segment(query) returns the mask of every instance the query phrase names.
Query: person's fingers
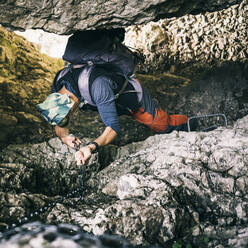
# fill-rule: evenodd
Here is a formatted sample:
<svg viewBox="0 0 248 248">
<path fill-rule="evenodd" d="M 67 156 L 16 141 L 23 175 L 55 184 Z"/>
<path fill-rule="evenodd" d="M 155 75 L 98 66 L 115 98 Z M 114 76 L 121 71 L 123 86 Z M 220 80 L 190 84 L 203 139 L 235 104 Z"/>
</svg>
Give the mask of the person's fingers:
<svg viewBox="0 0 248 248">
<path fill-rule="evenodd" d="M 77 154 L 78 153 L 77 151 L 74 155 L 74 156 L 76 160 L 77 162 L 79 158 Z"/>
<path fill-rule="evenodd" d="M 75 154 L 75 158 L 78 166 L 83 165 L 81 164 L 85 164 L 85 162 L 84 153 L 80 151 L 77 151 Z"/>
<path fill-rule="evenodd" d="M 77 137 L 73 136 L 72 139 L 73 148 L 76 149 L 78 148 L 78 150 L 81 143 L 81 140 Z"/>
<path fill-rule="evenodd" d="M 85 165 L 83 164 L 87 164 L 87 163 L 91 157 L 91 154 L 92 156 L 90 149 L 88 147 L 84 147 L 82 148 L 78 151 L 75 154 L 75 158 L 77 162 L 77 164 L 78 166 L 82 164 Z"/>
<path fill-rule="evenodd" d="M 91 157 L 92 153 L 91 155 L 90 149 L 88 149 L 84 152 L 83 163 L 86 164 Z"/>
<path fill-rule="evenodd" d="M 78 146 L 82 143 L 80 139 L 77 137 L 75 137 L 75 141 Z"/>
<path fill-rule="evenodd" d="M 81 160 L 81 156 L 82 156 L 80 151 L 77 151 L 75 154 L 75 158 L 77 162 L 80 162 Z"/>
<path fill-rule="evenodd" d="M 81 160 L 77 160 L 77 166 L 79 166 L 85 163 L 80 159 Z"/>
</svg>

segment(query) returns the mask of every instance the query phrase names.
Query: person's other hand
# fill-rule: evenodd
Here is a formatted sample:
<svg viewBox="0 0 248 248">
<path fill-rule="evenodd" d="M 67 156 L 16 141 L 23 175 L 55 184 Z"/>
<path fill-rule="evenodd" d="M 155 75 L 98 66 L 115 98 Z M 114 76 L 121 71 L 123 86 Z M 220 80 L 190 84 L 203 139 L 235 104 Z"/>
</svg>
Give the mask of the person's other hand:
<svg viewBox="0 0 248 248">
<path fill-rule="evenodd" d="M 78 147 L 76 146 L 80 146 L 81 142 L 81 140 L 77 137 L 71 134 L 69 135 L 68 135 L 64 137 L 61 138 L 62 142 L 68 146 L 75 149 Z"/>
<path fill-rule="evenodd" d="M 80 150 L 75 153 L 75 158 L 78 166 L 86 164 L 89 160 L 91 158 L 92 154 L 90 147 L 86 146 L 85 146 L 81 148 L 80 149 Z"/>
</svg>

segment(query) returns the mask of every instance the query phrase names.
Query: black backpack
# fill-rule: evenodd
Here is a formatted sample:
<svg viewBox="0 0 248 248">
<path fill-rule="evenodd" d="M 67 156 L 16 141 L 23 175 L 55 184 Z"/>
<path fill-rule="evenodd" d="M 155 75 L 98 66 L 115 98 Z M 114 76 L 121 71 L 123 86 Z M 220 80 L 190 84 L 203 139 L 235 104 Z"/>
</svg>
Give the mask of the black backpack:
<svg viewBox="0 0 248 248">
<path fill-rule="evenodd" d="M 117 29 L 101 30 L 96 30 L 76 31 L 73 35 L 69 37 L 66 48 L 64 54 L 62 58 L 67 62 L 69 62 L 72 66 L 85 64 L 92 65 L 100 65 L 105 68 L 123 76 L 127 79 L 131 77 L 135 73 L 135 69 L 138 61 L 137 55 L 124 45 L 122 43 L 124 40 L 125 30 L 122 28 L 115 28 Z"/>
</svg>

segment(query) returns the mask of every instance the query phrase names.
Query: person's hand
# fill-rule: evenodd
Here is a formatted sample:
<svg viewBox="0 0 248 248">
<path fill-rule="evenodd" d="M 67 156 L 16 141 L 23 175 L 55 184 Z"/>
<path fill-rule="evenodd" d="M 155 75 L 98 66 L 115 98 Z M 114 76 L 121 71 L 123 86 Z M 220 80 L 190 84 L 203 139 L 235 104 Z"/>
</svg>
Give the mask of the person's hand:
<svg viewBox="0 0 248 248">
<path fill-rule="evenodd" d="M 75 153 L 75 158 L 78 166 L 86 164 L 89 160 L 91 158 L 92 154 L 91 150 L 89 146 L 85 146 L 81 148 L 80 149 L 80 150 Z"/>
<path fill-rule="evenodd" d="M 81 142 L 81 140 L 77 137 L 71 134 L 70 135 L 66 135 L 66 136 L 61 138 L 62 142 L 68 146 L 75 149 L 78 147 L 76 146 L 80 146 Z"/>
</svg>

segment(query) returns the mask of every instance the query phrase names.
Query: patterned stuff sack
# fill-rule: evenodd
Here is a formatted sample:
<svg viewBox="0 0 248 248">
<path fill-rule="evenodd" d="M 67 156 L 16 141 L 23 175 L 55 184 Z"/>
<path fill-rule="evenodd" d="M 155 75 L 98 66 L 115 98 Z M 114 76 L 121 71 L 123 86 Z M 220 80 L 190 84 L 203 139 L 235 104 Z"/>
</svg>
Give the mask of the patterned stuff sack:
<svg viewBox="0 0 248 248">
<path fill-rule="evenodd" d="M 61 125 L 66 123 L 61 123 L 68 119 L 65 117 L 67 117 L 70 111 L 70 110 L 74 104 L 74 101 L 66 94 L 63 95 L 58 93 L 53 93 L 48 96 L 46 100 L 42 103 L 37 105 L 37 108 L 40 113 L 45 119 L 49 123 L 52 125 L 58 125 L 63 126 Z"/>
</svg>

